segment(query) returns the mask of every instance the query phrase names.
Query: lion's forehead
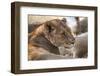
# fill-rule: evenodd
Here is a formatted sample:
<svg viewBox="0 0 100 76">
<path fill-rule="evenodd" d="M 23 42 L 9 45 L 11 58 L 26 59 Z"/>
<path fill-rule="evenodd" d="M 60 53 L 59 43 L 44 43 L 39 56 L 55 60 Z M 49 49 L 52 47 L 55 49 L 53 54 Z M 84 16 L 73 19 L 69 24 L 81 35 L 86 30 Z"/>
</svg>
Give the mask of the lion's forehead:
<svg viewBox="0 0 100 76">
<path fill-rule="evenodd" d="M 62 29 L 66 29 L 67 27 L 66 22 L 65 24 L 62 20 L 56 19 L 57 20 L 52 20 L 51 23 L 52 24 L 57 28 Z"/>
<path fill-rule="evenodd" d="M 65 24 L 60 20 L 52 20 L 51 22 L 56 25 L 61 26 L 65 26 Z"/>
<path fill-rule="evenodd" d="M 71 32 L 71 30 L 67 25 L 67 24 L 60 20 L 53 20 L 51 23 L 56 26 L 56 27 L 60 32 L 60 28 L 62 31 L 68 32 Z"/>
</svg>

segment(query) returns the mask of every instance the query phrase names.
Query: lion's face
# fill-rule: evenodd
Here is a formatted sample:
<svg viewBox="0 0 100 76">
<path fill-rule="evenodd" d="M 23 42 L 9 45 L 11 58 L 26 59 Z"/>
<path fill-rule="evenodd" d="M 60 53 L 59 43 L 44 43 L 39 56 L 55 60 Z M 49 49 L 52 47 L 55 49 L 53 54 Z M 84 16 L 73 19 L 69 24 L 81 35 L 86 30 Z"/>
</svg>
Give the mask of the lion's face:
<svg viewBox="0 0 100 76">
<path fill-rule="evenodd" d="M 58 47 L 62 46 L 67 47 L 68 47 L 73 44 L 74 44 L 75 39 L 74 38 L 71 32 L 71 30 L 66 24 L 66 20 L 65 19 L 61 20 L 57 19 L 53 19 L 55 20 L 47 21 L 45 24 L 45 28 L 47 29 L 44 30 L 45 36 L 52 44 Z"/>
</svg>

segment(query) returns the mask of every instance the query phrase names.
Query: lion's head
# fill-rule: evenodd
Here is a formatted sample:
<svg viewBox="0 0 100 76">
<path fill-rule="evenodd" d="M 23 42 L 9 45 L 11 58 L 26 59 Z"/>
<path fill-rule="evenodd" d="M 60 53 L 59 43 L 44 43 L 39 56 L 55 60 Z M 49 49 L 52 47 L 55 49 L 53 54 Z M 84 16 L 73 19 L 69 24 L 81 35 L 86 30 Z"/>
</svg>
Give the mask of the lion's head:
<svg viewBox="0 0 100 76">
<path fill-rule="evenodd" d="M 68 47 L 73 44 L 74 44 L 75 40 L 75 39 L 72 34 L 71 29 L 67 26 L 66 21 L 66 20 L 64 17 L 62 20 L 58 19 L 56 19 L 49 21 L 45 22 L 43 32 L 44 33 L 46 38 L 54 45 L 58 47 L 62 46 L 67 47 Z"/>
</svg>

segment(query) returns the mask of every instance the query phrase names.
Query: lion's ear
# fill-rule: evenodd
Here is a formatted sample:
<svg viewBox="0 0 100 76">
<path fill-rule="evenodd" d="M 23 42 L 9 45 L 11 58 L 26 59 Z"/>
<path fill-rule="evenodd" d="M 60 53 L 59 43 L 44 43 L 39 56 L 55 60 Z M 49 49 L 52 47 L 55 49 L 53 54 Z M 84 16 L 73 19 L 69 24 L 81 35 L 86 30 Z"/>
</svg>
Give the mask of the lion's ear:
<svg viewBox="0 0 100 76">
<path fill-rule="evenodd" d="M 63 18 L 62 20 L 65 24 L 67 22 L 66 18 Z"/>
</svg>

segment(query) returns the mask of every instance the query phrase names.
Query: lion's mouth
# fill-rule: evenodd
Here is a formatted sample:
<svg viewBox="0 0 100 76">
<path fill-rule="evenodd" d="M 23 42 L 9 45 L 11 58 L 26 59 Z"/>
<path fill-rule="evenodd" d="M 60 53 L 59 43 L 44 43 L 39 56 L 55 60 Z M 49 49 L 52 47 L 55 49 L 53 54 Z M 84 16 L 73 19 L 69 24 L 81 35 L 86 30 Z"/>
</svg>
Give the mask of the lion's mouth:
<svg viewBox="0 0 100 76">
<path fill-rule="evenodd" d="M 75 45 L 73 44 L 69 44 L 71 43 L 68 44 L 64 44 L 64 47 L 67 48 L 71 48 Z"/>
</svg>

